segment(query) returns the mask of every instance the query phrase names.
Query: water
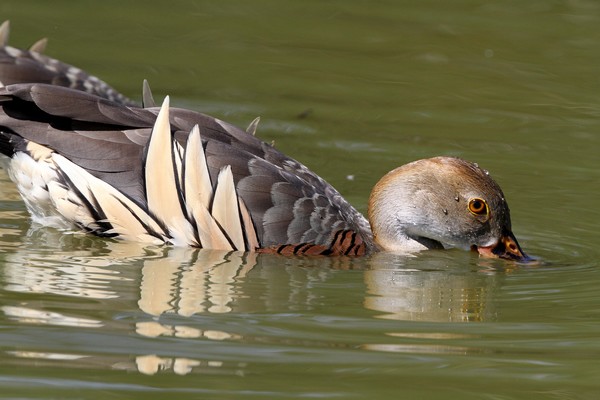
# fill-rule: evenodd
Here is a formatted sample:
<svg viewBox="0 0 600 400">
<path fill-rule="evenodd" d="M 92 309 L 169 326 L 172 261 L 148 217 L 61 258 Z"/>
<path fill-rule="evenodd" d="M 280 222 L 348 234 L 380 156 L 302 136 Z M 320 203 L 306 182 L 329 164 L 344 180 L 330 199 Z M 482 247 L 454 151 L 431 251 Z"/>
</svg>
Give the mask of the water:
<svg viewBox="0 0 600 400">
<path fill-rule="evenodd" d="M 146 2 L 141 6 L 112 2 L 26 2 L 6 0 L 0 4 L 0 17 L 12 19 L 11 44 L 24 47 L 43 36 L 50 37 L 48 54 L 97 74 L 131 97 L 140 98 L 141 80 L 149 79 L 157 100 L 169 93 L 174 104 L 204 111 L 244 127 L 260 114 L 258 135 L 317 171 L 363 212 L 370 188 L 387 170 L 418 158 L 449 154 L 480 162 L 502 186 L 512 210 L 513 229 L 526 252 L 541 259 L 539 265 L 524 267 L 459 251 L 431 251 L 410 259 L 383 253 L 360 259 L 290 258 L 143 246 L 32 226 L 21 201 L 4 170 L 0 170 L 0 398 L 149 398 L 247 398 L 600 399 L 600 312 L 598 308 L 598 268 L 600 85 L 597 74 L 600 63 L 600 5 L 593 1 L 415 2 Z"/>
</svg>

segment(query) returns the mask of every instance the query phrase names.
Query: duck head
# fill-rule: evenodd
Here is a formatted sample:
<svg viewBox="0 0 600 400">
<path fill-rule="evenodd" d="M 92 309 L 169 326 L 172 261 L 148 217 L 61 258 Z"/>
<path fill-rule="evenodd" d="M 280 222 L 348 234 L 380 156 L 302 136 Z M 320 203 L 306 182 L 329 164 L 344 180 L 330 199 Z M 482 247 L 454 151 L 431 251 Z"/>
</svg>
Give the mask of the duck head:
<svg viewBox="0 0 600 400">
<path fill-rule="evenodd" d="M 510 212 L 501 189 L 488 173 L 476 164 L 452 157 L 437 157 L 413 162 L 400 167 L 388 173 L 375 185 L 369 200 L 369 218 L 376 244 L 384 250 L 404 252 L 410 252 L 436 248 L 460 248 L 476 250 L 482 256 L 525 261 L 529 259 L 522 250 L 511 230 Z"/>
</svg>

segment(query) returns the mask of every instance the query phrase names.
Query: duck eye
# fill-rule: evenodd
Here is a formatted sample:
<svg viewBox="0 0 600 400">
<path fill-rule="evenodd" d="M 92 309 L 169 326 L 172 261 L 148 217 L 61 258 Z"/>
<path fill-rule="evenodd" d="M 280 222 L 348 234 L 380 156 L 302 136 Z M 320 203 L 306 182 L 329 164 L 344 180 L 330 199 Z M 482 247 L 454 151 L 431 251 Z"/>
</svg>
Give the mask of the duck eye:
<svg viewBox="0 0 600 400">
<path fill-rule="evenodd" d="M 487 203 L 482 199 L 478 198 L 474 198 L 470 200 L 468 204 L 468 208 L 471 213 L 475 215 L 486 215 L 489 213 L 489 209 Z"/>
</svg>

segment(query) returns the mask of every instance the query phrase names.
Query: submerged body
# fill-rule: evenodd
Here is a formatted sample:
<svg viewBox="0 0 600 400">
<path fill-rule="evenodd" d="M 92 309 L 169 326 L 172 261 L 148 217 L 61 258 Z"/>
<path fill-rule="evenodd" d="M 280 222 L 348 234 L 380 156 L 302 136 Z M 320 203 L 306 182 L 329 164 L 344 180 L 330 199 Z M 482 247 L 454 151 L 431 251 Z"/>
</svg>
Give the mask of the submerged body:
<svg viewBox="0 0 600 400">
<path fill-rule="evenodd" d="M 160 108 L 154 106 L 148 91 L 144 96 L 146 108 L 133 106 L 130 101 L 101 81 L 75 68 L 41 55 L 36 51 L 24 51 L 8 47 L 0 34 L 0 123 L 0 152 L 10 158 L 10 174 L 34 218 L 45 223 L 67 223 L 98 235 L 156 243 L 249 251 L 270 251 L 286 254 L 359 255 L 378 250 L 410 252 L 433 248 L 459 247 L 476 249 L 482 254 L 517 259 L 525 259 L 511 231 L 509 210 L 501 190 L 486 172 L 474 164 L 453 157 L 441 157 L 413 162 L 390 172 L 377 183 L 370 197 L 368 221 L 330 185 L 299 162 L 286 156 L 253 135 L 256 125 L 252 124 L 248 132 L 222 121 L 197 112 L 169 107 L 168 98 Z"/>
</svg>

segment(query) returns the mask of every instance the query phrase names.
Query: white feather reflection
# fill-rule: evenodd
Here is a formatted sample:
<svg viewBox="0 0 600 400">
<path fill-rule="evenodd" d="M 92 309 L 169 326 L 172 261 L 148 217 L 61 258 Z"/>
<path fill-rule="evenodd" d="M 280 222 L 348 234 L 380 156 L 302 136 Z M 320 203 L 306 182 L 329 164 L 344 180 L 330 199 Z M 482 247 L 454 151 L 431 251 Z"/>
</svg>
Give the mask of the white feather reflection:
<svg viewBox="0 0 600 400">
<path fill-rule="evenodd" d="M 142 272 L 142 279 L 140 287 L 140 298 L 138 302 L 139 308 L 149 314 L 158 316 L 167 313 L 174 313 L 184 316 L 189 316 L 199 312 L 222 313 L 231 312 L 231 304 L 241 293 L 235 293 L 233 286 L 237 278 L 243 277 L 256 263 L 256 253 L 229 252 L 213 250 L 205 250 L 201 251 L 176 248 L 171 251 L 170 257 L 153 260 L 145 260 Z M 191 260 L 184 263 L 180 260 Z"/>
<path fill-rule="evenodd" d="M 241 339 L 240 335 L 216 329 L 200 329 L 180 323 L 165 323 L 161 317 L 172 315 L 187 317 L 200 313 L 229 313 L 232 309 L 232 305 L 242 293 L 236 281 L 244 276 L 256 263 L 256 254 L 163 247 L 152 247 L 126 242 L 112 242 L 83 235 L 33 227 L 15 252 L 7 252 L 2 275 L 3 289 L 7 292 L 60 296 L 111 301 L 122 299 L 132 285 L 137 285 L 138 296 L 135 302 L 140 311 L 154 318 L 135 322 L 132 326 L 138 335 L 146 337 L 171 337 L 220 341 Z M 3 305 L 0 309 L 8 319 L 24 324 L 60 326 L 79 328 L 101 328 L 113 322 L 76 315 L 70 307 L 68 312 L 47 311 L 43 302 L 26 302 L 22 304 Z M 219 360 L 199 360 L 183 357 L 161 357 L 151 354 L 136 355 L 134 363 L 111 361 L 114 368 L 136 370 L 147 375 L 171 369 L 175 374 L 187 374 L 194 368 L 217 368 L 224 363 Z M 72 357 L 69 353 L 19 351 L 10 354 L 17 358 L 72 361 L 83 365 L 95 356 Z"/>
<path fill-rule="evenodd" d="M 156 317 L 172 314 L 188 317 L 198 313 L 226 313 L 232 310 L 232 303 L 243 294 L 235 285 L 237 279 L 243 277 L 256 264 L 256 254 L 210 250 L 195 250 L 180 248 L 175 248 L 170 251 L 169 257 L 144 261 L 140 286 L 139 308 L 146 313 Z M 135 326 L 137 334 L 148 337 L 170 336 L 181 338 L 201 338 L 218 341 L 242 339 L 240 335 L 220 330 L 200 329 L 179 324 L 167 324 L 162 322 L 158 320 L 137 322 Z M 182 375 L 190 373 L 195 367 L 216 368 L 223 366 L 222 360 L 199 360 L 183 357 L 162 357 L 155 355 L 136 356 L 136 369 L 143 374 L 152 375 L 161 371 L 172 370 L 175 374 Z"/>
</svg>

